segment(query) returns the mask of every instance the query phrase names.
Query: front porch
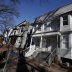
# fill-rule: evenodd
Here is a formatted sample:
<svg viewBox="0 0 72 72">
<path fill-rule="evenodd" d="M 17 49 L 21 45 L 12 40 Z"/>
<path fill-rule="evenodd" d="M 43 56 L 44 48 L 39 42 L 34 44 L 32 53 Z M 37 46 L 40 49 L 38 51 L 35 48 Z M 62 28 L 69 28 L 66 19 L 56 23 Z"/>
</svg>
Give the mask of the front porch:
<svg viewBox="0 0 72 72">
<path fill-rule="evenodd" d="M 34 46 L 33 49 L 35 49 L 35 52 L 37 52 L 37 54 L 35 54 L 36 55 L 36 59 L 40 60 L 38 61 L 43 61 L 43 60 L 47 62 L 49 66 L 51 64 L 54 59 L 57 54 L 58 56 L 57 52 L 58 53 L 57 51 L 60 43 L 60 36 L 56 34 L 52 35 L 46 35 L 42 36 L 32 37 L 32 39 L 30 47 Z M 34 56 L 34 52 L 33 54 Z M 31 46 L 31 45 L 32 45 L 33 46 Z"/>
<path fill-rule="evenodd" d="M 54 49 L 59 47 L 60 45 L 60 38 L 57 34 L 55 35 L 50 35 L 40 36 L 32 37 L 32 39 L 31 43 L 32 41 L 31 45 L 33 43 L 36 50 L 40 51 L 41 53 L 41 51 L 44 52 L 52 52 Z"/>
</svg>

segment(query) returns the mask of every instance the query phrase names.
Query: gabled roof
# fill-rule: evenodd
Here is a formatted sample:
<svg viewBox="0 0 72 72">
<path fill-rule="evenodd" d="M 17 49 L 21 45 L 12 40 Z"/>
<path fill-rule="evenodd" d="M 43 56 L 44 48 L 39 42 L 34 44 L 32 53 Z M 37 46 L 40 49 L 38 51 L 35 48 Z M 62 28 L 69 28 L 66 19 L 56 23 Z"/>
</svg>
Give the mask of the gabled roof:
<svg viewBox="0 0 72 72">
<path fill-rule="evenodd" d="M 18 30 L 19 27 L 29 28 L 27 27 L 30 26 L 29 22 L 27 22 L 26 20 L 22 22 L 13 28 L 13 30 Z"/>
<path fill-rule="evenodd" d="M 67 5 L 66 5 L 60 8 L 55 12 L 54 16 L 60 15 L 66 13 L 71 12 L 72 10 L 72 3 Z"/>
<path fill-rule="evenodd" d="M 17 26 L 21 27 L 24 26 L 28 26 L 29 25 L 29 21 L 28 23 L 26 20 L 22 22 Z"/>
<path fill-rule="evenodd" d="M 62 7 L 56 9 L 45 14 L 36 18 L 34 22 L 34 24 L 40 23 L 41 21 L 41 23 L 52 20 L 56 17 L 61 15 L 72 11 L 72 3 L 67 5 L 66 5 Z"/>
</svg>

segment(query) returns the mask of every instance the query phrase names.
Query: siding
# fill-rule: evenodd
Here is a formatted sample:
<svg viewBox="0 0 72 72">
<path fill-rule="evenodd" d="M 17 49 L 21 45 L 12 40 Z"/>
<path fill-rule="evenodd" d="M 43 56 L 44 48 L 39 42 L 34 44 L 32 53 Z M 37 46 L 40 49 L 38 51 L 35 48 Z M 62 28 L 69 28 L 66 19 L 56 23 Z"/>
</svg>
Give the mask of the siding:
<svg viewBox="0 0 72 72">
<path fill-rule="evenodd" d="M 60 49 L 60 56 L 62 57 L 71 59 L 71 49 L 67 50 L 69 49 Z"/>
</svg>

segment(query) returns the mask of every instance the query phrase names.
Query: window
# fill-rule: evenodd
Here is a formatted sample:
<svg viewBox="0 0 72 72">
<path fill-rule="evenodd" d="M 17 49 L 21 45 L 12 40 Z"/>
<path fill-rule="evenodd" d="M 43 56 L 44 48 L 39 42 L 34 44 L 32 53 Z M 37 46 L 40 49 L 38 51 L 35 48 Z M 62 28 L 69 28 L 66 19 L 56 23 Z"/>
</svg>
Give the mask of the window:
<svg viewBox="0 0 72 72">
<path fill-rule="evenodd" d="M 63 25 L 68 25 L 68 16 L 67 15 L 63 17 Z"/>
<path fill-rule="evenodd" d="M 21 29 L 21 32 L 23 32 L 23 26 Z"/>
<path fill-rule="evenodd" d="M 46 31 L 47 27 L 47 24 L 44 24 L 44 28 Z"/>
<path fill-rule="evenodd" d="M 36 25 L 36 26 L 39 32 L 40 30 L 41 32 L 41 25 Z"/>
<path fill-rule="evenodd" d="M 63 47 L 65 48 L 69 48 L 69 36 L 70 35 L 66 34 L 64 35 L 63 36 Z"/>
<path fill-rule="evenodd" d="M 46 29 L 50 27 L 50 22 L 49 22 L 45 24 L 44 25 L 44 29 Z"/>
<path fill-rule="evenodd" d="M 40 32 L 41 30 L 41 26 L 39 24 L 38 29 Z"/>
<path fill-rule="evenodd" d="M 36 43 L 36 47 L 40 47 L 40 38 L 38 36 L 36 39 L 35 45 Z"/>
<path fill-rule="evenodd" d="M 14 36 L 16 33 L 16 29 L 14 32 Z"/>
<path fill-rule="evenodd" d="M 48 45 L 46 41 L 46 38 L 44 36 L 42 42 L 42 47 L 45 48 L 47 48 L 47 44 Z"/>
<path fill-rule="evenodd" d="M 40 47 L 40 37 L 33 37 L 32 40 L 32 45 L 36 44 L 35 45 L 36 47 Z"/>
</svg>

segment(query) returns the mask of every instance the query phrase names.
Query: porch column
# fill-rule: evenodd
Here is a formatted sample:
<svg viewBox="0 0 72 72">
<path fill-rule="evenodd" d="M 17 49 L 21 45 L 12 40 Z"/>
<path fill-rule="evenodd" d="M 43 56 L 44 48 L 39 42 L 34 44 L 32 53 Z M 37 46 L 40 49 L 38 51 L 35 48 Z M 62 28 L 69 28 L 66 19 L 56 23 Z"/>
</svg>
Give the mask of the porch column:
<svg viewBox="0 0 72 72">
<path fill-rule="evenodd" d="M 72 29 L 72 16 L 70 15 L 68 15 L 68 26 L 69 24 L 71 31 Z"/>
<path fill-rule="evenodd" d="M 69 35 L 69 47 L 71 50 L 71 60 L 72 58 L 72 33 L 70 34 Z"/>
<path fill-rule="evenodd" d="M 63 24 L 63 17 L 60 17 L 60 30 L 62 30 Z"/>
<path fill-rule="evenodd" d="M 35 30 L 35 28 L 33 27 L 32 34 Z"/>
<path fill-rule="evenodd" d="M 58 56 L 59 61 L 61 62 L 61 50 L 63 46 L 62 42 L 63 44 L 63 37 L 64 36 L 60 35 L 60 46 Z"/>
<path fill-rule="evenodd" d="M 40 44 L 40 48 L 42 48 L 42 35 L 41 37 Z"/>
<path fill-rule="evenodd" d="M 42 31 L 44 31 L 44 23 L 42 26 Z"/>
<path fill-rule="evenodd" d="M 30 44 L 31 46 L 32 42 L 33 37 L 31 37 L 31 40 Z"/>
<path fill-rule="evenodd" d="M 70 33 L 69 36 L 69 47 L 71 50 L 71 60 L 72 58 L 72 33 Z M 68 18 L 68 25 L 70 26 L 70 30 L 72 30 L 72 17 L 69 13 Z"/>
<path fill-rule="evenodd" d="M 58 44 L 58 34 L 57 37 L 57 46 L 56 55 L 58 55 L 59 54 L 58 49 L 59 51 Z"/>
<path fill-rule="evenodd" d="M 64 48 L 63 47 L 63 35 L 61 35 L 60 38 L 60 49 Z"/>
</svg>

